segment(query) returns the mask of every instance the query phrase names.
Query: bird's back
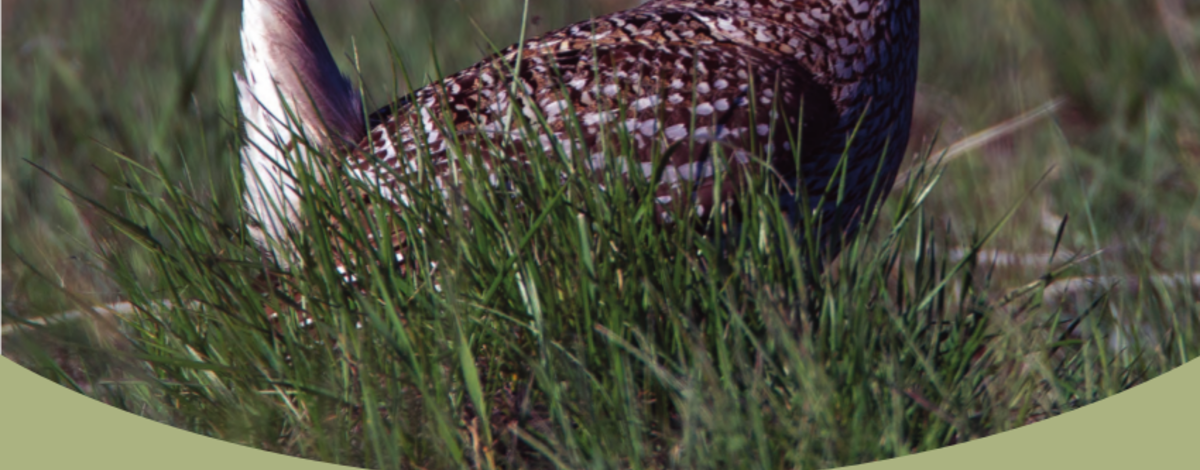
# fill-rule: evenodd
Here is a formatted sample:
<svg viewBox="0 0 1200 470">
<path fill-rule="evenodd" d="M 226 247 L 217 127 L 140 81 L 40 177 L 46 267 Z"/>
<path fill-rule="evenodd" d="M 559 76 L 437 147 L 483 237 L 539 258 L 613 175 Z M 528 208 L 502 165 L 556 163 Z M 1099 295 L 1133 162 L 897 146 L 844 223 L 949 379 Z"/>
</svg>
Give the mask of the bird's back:
<svg viewBox="0 0 1200 470">
<path fill-rule="evenodd" d="M 802 188 L 811 202 L 827 193 L 850 134 L 856 135 L 847 160 L 843 204 L 837 208 L 837 229 L 844 228 L 867 201 L 867 192 L 878 174 L 877 193 L 890 186 L 906 146 L 916 71 L 917 1 L 660 1 L 579 23 L 511 47 L 469 68 L 418 90 L 403 103 L 382 109 L 375 118 L 380 121 L 360 147 L 366 151 L 349 162 L 358 177 L 380 183 L 401 200 L 406 172 L 417 169 L 413 155 L 429 154 L 437 172 L 450 171 L 451 148 L 501 149 L 506 155 L 481 155 L 489 163 L 510 156 L 514 148 L 483 145 L 480 139 L 540 146 L 547 151 L 568 152 L 595 170 L 615 163 L 624 171 L 637 164 L 649 175 L 652 157 L 667 153 L 658 198 L 665 219 L 671 207 L 694 205 L 702 216 L 719 200 L 713 193 L 714 166 L 725 168 L 733 178 L 753 162 L 766 158 L 787 195 Z M 601 140 L 624 134 L 630 141 L 631 155 L 605 155 Z M 725 197 L 735 197 L 738 185 L 723 185 Z M 518 122 L 522 119 L 534 123 L 532 135 Z"/>
<path fill-rule="evenodd" d="M 783 204 L 793 204 L 798 190 L 813 202 L 837 194 L 843 203 L 822 206 L 825 233 L 840 233 L 856 224 L 857 215 L 890 187 L 907 143 L 915 84 L 918 31 L 918 0 L 655 0 L 639 7 L 578 23 L 511 47 L 464 70 L 415 91 L 407 98 L 375 114 L 376 123 L 342 162 L 352 176 L 377 185 L 392 203 L 403 206 L 413 174 L 432 174 L 443 189 L 449 186 L 453 159 L 482 158 L 486 167 L 517 161 L 532 147 L 565 154 L 596 170 L 611 164 L 618 170 L 650 172 L 656 155 L 667 159 L 656 197 L 665 220 L 674 208 L 694 206 L 701 215 L 710 214 L 718 201 L 735 197 L 741 186 L 724 183 L 720 197 L 714 193 L 714 174 L 723 170 L 731 182 L 757 162 L 767 161 L 781 188 Z M 627 139 L 626 152 L 603 151 L 620 135 Z M 837 171 L 845 153 L 844 174 Z M 454 149 L 473 149 L 461 156 Z"/>
</svg>

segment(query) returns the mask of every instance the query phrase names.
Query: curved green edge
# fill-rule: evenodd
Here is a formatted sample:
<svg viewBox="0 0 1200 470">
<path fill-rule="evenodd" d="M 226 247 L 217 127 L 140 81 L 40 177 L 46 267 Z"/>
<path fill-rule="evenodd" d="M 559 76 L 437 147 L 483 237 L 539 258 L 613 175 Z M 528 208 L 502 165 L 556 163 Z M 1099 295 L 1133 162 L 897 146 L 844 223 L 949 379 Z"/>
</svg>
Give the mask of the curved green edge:
<svg viewBox="0 0 1200 470">
<path fill-rule="evenodd" d="M 1031 468 L 1200 469 L 1200 361 L 1193 361 L 1147 383 L 1093 405 L 1048 420 L 980 440 L 935 451 L 853 467 L 866 470 Z M 0 361 L 0 464 L 5 468 L 137 468 L 208 469 L 224 467 L 291 470 L 348 468 L 269 453 L 189 433 L 112 408 L 67 390 L 5 359 Z"/>
</svg>

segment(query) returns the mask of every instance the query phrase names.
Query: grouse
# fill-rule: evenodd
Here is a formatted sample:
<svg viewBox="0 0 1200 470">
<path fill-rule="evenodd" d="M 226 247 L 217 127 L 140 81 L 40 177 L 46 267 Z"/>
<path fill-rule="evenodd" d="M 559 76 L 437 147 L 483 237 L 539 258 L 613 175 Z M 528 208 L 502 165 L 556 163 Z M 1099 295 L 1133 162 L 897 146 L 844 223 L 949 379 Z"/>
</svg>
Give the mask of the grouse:
<svg viewBox="0 0 1200 470">
<path fill-rule="evenodd" d="M 714 185 L 717 172 L 735 176 L 764 163 L 780 189 L 780 203 L 794 217 L 805 208 L 819 215 L 822 239 L 834 240 L 856 230 L 862 215 L 872 209 L 892 186 L 908 141 L 916 83 L 919 18 L 919 0 L 653 0 L 627 10 L 590 19 L 508 47 L 470 67 L 428 85 L 368 116 L 364 111 L 358 92 L 338 69 L 304 0 L 244 0 L 242 35 L 245 75 L 236 77 L 241 108 L 247 123 L 247 143 L 242 152 L 249 212 L 258 221 L 251 229 L 260 243 L 284 239 L 284 231 L 295 224 L 299 195 L 290 176 L 295 159 L 286 156 L 297 134 L 336 152 L 345 174 L 374 186 L 397 211 L 405 207 L 413 173 L 429 174 L 442 190 L 453 185 L 455 169 L 476 157 L 489 169 L 503 162 L 522 161 L 530 148 L 560 153 L 591 170 L 610 169 L 660 177 L 655 195 L 662 220 L 669 220 L 672 208 L 694 209 L 701 217 L 750 188 L 735 184 Z M 618 134 L 625 140 L 627 155 L 605 154 L 606 139 Z M 460 148 L 480 149 L 477 155 L 457 155 Z"/>
</svg>

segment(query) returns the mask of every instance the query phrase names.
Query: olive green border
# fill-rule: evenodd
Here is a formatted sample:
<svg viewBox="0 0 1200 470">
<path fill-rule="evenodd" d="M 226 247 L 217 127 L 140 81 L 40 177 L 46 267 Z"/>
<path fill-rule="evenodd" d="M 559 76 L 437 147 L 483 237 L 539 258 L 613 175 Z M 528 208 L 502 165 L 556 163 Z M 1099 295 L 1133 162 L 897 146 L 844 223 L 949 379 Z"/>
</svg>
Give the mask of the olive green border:
<svg viewBox="0 0 1200 470">
<path fill-rule="evenodd" d="M 868 470 L 913 469 L 1009 469 L 1040 468 L 1139 469 L 1200 468 L 1200 361 L 1195 361 L 1120 395 L 1062 416 L 981 440 L 936 451 L 856 467 Z M 88 399 L 44 379 L 4 358 L 0 363 L 0 467 L 16 469 L 61 468 L 183 469 L 252 468 L 256 470 L 285 469 L 333 469 L 342 467 L 273 454 L 196 435 L 147 420 Z"/>
<path fill-rule="evenodd" d="M 349 468 L 270 453 L 202 436 L 148 420 L 103 404 L 51 382 L 5 358 L 0 361 L 0 469 L 153 469 L 187 470 L 194 469 L 217 470 L 251 468 L 258 470 L 284 469 L 295 470 L 325 470 Z"/>
</svg>

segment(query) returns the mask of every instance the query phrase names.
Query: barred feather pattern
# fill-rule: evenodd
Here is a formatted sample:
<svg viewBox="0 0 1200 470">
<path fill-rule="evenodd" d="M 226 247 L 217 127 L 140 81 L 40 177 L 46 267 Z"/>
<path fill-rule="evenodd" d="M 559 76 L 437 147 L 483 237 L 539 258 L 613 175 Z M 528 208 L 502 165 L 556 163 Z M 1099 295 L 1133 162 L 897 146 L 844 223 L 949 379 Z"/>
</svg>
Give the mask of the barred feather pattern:
<svg viewBox="0 0 1200 470">
<path fill-rule="evenodd" d="M 656 150 L 672 148 L 656 194 L 663 220 L 669 220 L 672 207 L 692 205 L 700 215 L 711 214 L 716 203 L 736 197 L 737 184 L 722 184 L 722 195 L 714 194 L 714 167 L 721 167 L 730 182 L 755 162 L 768 162 L 781 187 L 781 202 L 795 215 L 793 192 L 802 190 L 810 202 L 841 195 L 842 203 L 820 206 L 823 237 L 856 230 L 859 216 L 891 188 L 908 140 L 916 78 L 919 19 L 918 0 L 656 0 L 639 7 L 581 22 L 508 48 L 474 66 L 418 90 L 404 100 L 379 110 L 373 117 L 377 124 L 344 163 L 352 176 L 377 185 L 391 202 L 403 207 L 411 174 L 431 174 L 442 189 L 450 187 L 457 158 L 483 158 L 485 168 L 522 158 L 519 147 L 539 145 L 548 152 L 565 152 L 594 170 L 617 164 L 623 172 L 638 164 L 648 176 Z M 631 154 L 605 159 L 603 138 L 619 131 L 632 138 Z M 517 144 L 502 155 L 455 155 L 451 148 L 507 148 L 483 143 L 483 139 Z M 517 114 L 537 124 L 531 134 L 514 122 Z M 845 153 L 845 174 L 834 174 Z"/>
</svg>

